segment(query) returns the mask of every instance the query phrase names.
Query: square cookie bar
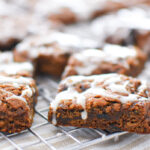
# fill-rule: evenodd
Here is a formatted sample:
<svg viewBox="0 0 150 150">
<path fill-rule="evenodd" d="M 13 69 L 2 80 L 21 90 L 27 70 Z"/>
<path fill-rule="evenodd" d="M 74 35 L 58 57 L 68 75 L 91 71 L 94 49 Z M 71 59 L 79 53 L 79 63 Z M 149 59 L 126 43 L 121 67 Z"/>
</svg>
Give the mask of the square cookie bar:
<svg viewBox="0 0 150 150">
<path fill-rule="evenodd" d="M 90 27 L 92 34 L 98 38 L 101 45 L 104 45 L 106 43 L 116 44 L 123 45 L 135 45 L 137 46 L 147 53 L 150 53 L 150 30 L 149 25 L 150 27 L 150 21 L 149 17 L 150 15 L 150 11 L 149 6 L 142 6 L 140 7 L 134 7 L 127 9 L 122 9 L 114 13 L 109 14 L 98 18 L 93 21 L 90 25 Z"/>
<path fill-rule="evenodd" d="M 149 85 L 147 82 L 123 75 L 117 74 L 102 74 L 104 75 L 84 76 L 75 76 L 69 77 L 62 81 L 59 86 L 58 93 L 54 101 L 51 102 L 48 117 L 49 121 L 55 125 L 59 126 L 70 126 L 92 128 L 98 128 L 112 131 L 126 131 L 140 133 L 150 133 L 150 119 L 149 121 L 150 113 L 150 92 Z"/>
<path fill-rule="evenodd" d="M 115 11 L 119 9 L 128 7 L 144 3 L 149 0 L 135 0 L 131 2 L 132 1 L 126 0 L 98 0 L 94 1 L 88 0 L 67 0 L 69 1 L 63 0 L 40 0 L 35 6 L 35 13 L 41 15 L 44 19 L 44 17 L 48 18 L 53 21 L 58 22 L 65 23 L 63 24 L 68 24 L 81 21 L 86 21 L 98 16 Z"/>
<path fill-rule="evenodd" d="M 32 64 L 33 63 L 28 62 L 16 63 L 18 62 L 13 62 L 11 63 L 6 63 L 0 64 L 0 75 L 9 76 L 20 76 L 29 77 L 33 77 L 34 75 L 34 68 Z"/>
<path fill-rule="evenodd" d="M 32 78 L 20 77 L 12 77 L 0 76 L 0 131 L 10 133 L 19 132 L 28 128 L 31 126 L 33 120 L 34 110 L 34 106 L 37 100 L 37 91 L 36 87 L 35 82 Z"/>
<path fill-rule="evenodd" d="M 118 73 L 132 76 L 136 76 L 141 72 L 144 67 L 144 64 L 146 60 L 146 56 L 144 52 L 135 47 L 126 47 L 117 45 L 107 44 L 103 47 L 103 49 L 102 50 L 96 49 L 91 49 L 80 52 L 75 54 L 71 56 L 65 69 L 62 77 L 64 78 L 68 76 L 75 75 L 92 75 L 97 74 L 114 73 Z"/>
<path fill-rule="evenodd" d="M 0 50 L 0 64 L 4 64 L 3 63 L 5 64 L 14 62 L 13 56 L 13 52 L 9 51 L 1 52 Z"/>
<path fill-rule="evenodd" d="M 26 61 L 32 61 L 38 67 L 36 67 L 38 72 L 42 73 L 46 73 L 54 75 L 60 76 L 63 71 L 65 66 L 66 66 L 68 59 L 72 53 L 76 52 L 84 48 L 88 48 L 95 47 L 97 46 L 97 42 L 94 41 L 89 39 L 83 39 L 77 36 L 72 35 L 53 31 L 46 34 L 43 34 L 32 36 L 26 39 L 19 44 L 17 46 L 14 52 L 14 57 L 15 61 L 21 62 Z"/>
<path fill-rule="evenodd" d="M 35 74 L 34 68 L 32 64 L 33 63 L 28 62 L 24 62 L 18 63 L 19 62 L 14 62 L 13 53 L 14 52 L 7 51 L 5 52 L 0 52 L 0 75 L 9 76 L 19 76 L 30 77 L 34 77 L 34 72 Z"/>
<path fill-rule="evenodd" d="M 29 16 L 24 15 L 20 15 L 16 14 L 16 16 L 3 15 L 1 16 L 0 14 L 0 23 L 1 21 L 0 26 L 0 50 L 7 50 L 11 49 L 27 35 L 27 30 L 30 19 Z"/>
<path fill-rule="evenodd" d="M 27 12 L 20 7 L 17 6 L 17 4 L 9 4 L 9 7 L 7 7 L 7 4 L 3 6 L 2 4 L 1 6 L 1 0 L 0 3 L 0 43 L 0 50 L 10 50 L 14 48 L 16 44 L 23 40 L 26 36 L 34 34 L 37 34 L 37 32 L 46 32 L 52 29 L 60 28 L 61 25 L 59 24 L 54 23 L 51 21 L 38 17 L 32 12 L 27 11 Z M 3 13 L 1 12 L 2 10 L 6 10 Z M 13 7 L 14 5 L 15 7 L 15 8 Z M 14 9 L 15 11 L 12 10 Z"/>
</svg>

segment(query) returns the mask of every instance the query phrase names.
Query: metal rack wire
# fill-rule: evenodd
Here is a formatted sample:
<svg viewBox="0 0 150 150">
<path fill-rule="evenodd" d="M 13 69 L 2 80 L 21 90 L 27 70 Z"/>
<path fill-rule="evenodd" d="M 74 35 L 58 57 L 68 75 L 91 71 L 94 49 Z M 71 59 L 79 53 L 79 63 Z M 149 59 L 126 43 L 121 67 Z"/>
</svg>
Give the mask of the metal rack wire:
<svg viewBox="0 0 150 150">
<path fill-rule="evenodd" d="M 71 127 L 56 127 L 49 123 L 47 119 L 47 115 L 50 101 L 53 99 L 56 93 L 56 89 L 58 84 L 57 80 L 49 77 L 43 76 L 45 77 L 38 77 L 39 97 L 35 112 L 34 122 L 31 128 L 20 133 L 10 134 L 0 133 L 0 138 L 1 144 L 0 149 L 6 148 L 9 149 L 25 150 L 36 149 L 36 150 L 41 149 L 53 150 L 64 149 L 74 150 L 78 149 L 82 149 L 91 145 L 105 141 L 113 138 L 116 139 L 120 136 L 127 133 L 128 132 L 111 133 L 110 132 L 97 129 L 95 129 L 75 128 Z"/>
</svg>

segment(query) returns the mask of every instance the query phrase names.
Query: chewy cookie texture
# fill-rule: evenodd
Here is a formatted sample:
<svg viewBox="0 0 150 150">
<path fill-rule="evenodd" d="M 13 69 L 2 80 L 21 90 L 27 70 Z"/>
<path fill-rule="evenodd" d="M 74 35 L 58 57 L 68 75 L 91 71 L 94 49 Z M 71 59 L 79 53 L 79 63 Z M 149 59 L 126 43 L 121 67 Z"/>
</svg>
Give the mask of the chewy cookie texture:
<svg viewBox="0 0 150 150">
<path fill-rule="evenodd" d="M 28 128 L 31 126 L 33 120 L 34 110 L 34 106 L 37 100 L 37 91 L 35 83 L 33 79 L 32 78 L 22 77 L 12 77 L 0 76 L 0 131 L 10 133 L 19 132 Z"/>
<path fill-rule="evenodd" d="M 134 78 L 128 77 L 124 75 L 114 74 L 102 74 L 104 75 L 86 76 L 75 76 L 69 77 L 65 79 L 60 83 L 58 93 L 54 101 L 50 105 L 49 115 L 48 117 L 50 122 L 56 125 L 67 126 L 71 126 L 93 128 L 97 128 L 104 129 L 112 131 L 126 131 L 140 133 L 150 133 L 150 123 L 149 119 L 150 115 L 149 111 L 150 109 L 150 91 L 148 83 Z"/>
<path fill-rule="evenodd" d="M 96 47 L 98 43 L 94 41 L 89 39 L 83 39 L 77 36 L 54 31 L 53 31 L 46 34 L 42 34 L 34 36 L 32 36 L 26 39 L 16 46 L 14 53 L 14 57 L 15 61 L 19 62 L 30 61 L 34 63 L 37 67 L 36 68 L 37 72 L 41 73 L 45 73 L 53 75 L 60 76 L 64 69 L 71 54 L 80 50 L 84 48 L 89 48 Z"/>
<path fill-rule="evenodd" d="M 68 76 L 75 75 L 92 75 L 96 74 L 115 73 L 113 72 L 118 73 L 132 76 L 136 76 L 141 72 L 144 67 L 144 64 L 146 60 L 146 56 L 144 52 L 135 47 L 127 47 L 109 44 L 108 44 L 104 46 L 102 50 L 98 49 L 91 49 L 82 51 L 71 56 L 65 69 L 62 77 L 64 78 Z"/>
</svg>

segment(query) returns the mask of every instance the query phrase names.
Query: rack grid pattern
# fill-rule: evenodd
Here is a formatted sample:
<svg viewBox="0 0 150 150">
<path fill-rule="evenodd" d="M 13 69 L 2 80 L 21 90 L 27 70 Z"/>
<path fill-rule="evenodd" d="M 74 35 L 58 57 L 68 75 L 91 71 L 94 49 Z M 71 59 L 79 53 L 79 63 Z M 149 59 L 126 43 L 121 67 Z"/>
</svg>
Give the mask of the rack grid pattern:
<svg viewBox="0 0 150 150">
<path fill-rule="evenodd" d="M 20 133 L 10 134 L 0 133 L 0 138 L 1 144 L 0 149 L 6 148 L 9 149 L 26 150 L 37 149 L 35 150 L 41 149 L 52 150 L 65 149 L 63 148 L 70 150 L 82 149 L 94 144 L 98 143 L 114 138 L 114 140 L 117 140 L 119 136 L 126 134 L 127 132 L 110 133 L 110 132 L 97 129 L 73 128 L 75 127 L 56 127 L 49 123 L 47 119 L 47 115 L 49 107 L 49 104 L 55 96 L 58 83 L 57 80 L 46 76 L 42 77 L 38 77 L 38 82 L 39 94 L 38 103 L 36 107 L 35 113 L 34 122 L 31 128 Z"/>
</svg>

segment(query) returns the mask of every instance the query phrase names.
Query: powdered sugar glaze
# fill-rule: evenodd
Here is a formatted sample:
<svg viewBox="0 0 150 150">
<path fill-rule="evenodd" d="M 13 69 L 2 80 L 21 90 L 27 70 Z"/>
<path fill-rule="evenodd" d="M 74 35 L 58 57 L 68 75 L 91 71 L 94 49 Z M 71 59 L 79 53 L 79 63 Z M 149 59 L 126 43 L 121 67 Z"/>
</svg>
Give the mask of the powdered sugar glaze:
<svg viewBox="0 0 150 150">
<path fill-rule="evenodd" d="M 22 63 L 13 62 L 11 63 L 10 63 L 6 64 L 8 63 L 1 64 L 0 71 L 0 73 L 5 73 L 9 75 L 16 75 L 21 73 L 25 71 L 26 72 L 27 72 L 32 75 L 33 73 L 33 69 L 34 71 L 33 65 L 31 63 L 27 62 Z"/>
<path fill-rule="evenodd" d="M 6 95 L 6 100 L 16 99 L 22 101 L 26 103 L 28 107 L 27 101 L 25 97 L 27 96 L 28 97 L 32 97 L 35 93 L 36 92 L 35 89 L 32 84 L 34 83 L 33 79 L 32 78 L 22 77 L 12 77 L 0 76 L 0 85 L 3 85 L 7 87 L 7 86 L 10 87 L 12 86 L 13 87 L 16 89 L 21 89 L 19 88 L 23 89 L 21 91 L 21 95 L 17 95 L 10 91 L 3 89 L 5 88 L 0 88 L 0 92 L 1 92 Z M 23 87 L 25 88 L 20 88 Z"/>
<path fill-rule="evenodd" d="M 107 63 L 118 64 L 122 65 L 125 68 L 130 68 L 130 66 L 127 61 L 130 58 L 136 59 L 137 55 L 138 55 L 137 51 L 135 47 L 125 47 L 117 45 L 107 44 L 106 44 L 102 50 L 96 49 L 88 49 L 83 51 L 79 53 L 74 54 L 72 57 L 73 58 L 78 62 L 74 67 L 75 71 L 79 74 L 77 75 L 91 75 L 93 71 L 99 68 L 103 62 Z M 64 73 L 64 75 L 69 70 L 70 66 L 68 65 L 65 70 Z"/>
<path fill-rule="evenodd" d="M 72 53 L 84 48 L 88 48 L 97 47 L 98 45 L 98 43 L 90 39 L 85 38 L 83 39 L 80 37 L 73 35 L 55 31 L 52 31 L 45 34 L 35 35 L 37 36 L 32 36 L 24 40 L 24 41 L 17 45 L 16 49 L 18 52 L 22 52 L 27 51 L 29 56 L 32 58 L 36 58 L 37 57 L 41 54 L 45 54 L 45 55 L 49 54 L 58 55 L 68 53 Z"/>
</svg>

